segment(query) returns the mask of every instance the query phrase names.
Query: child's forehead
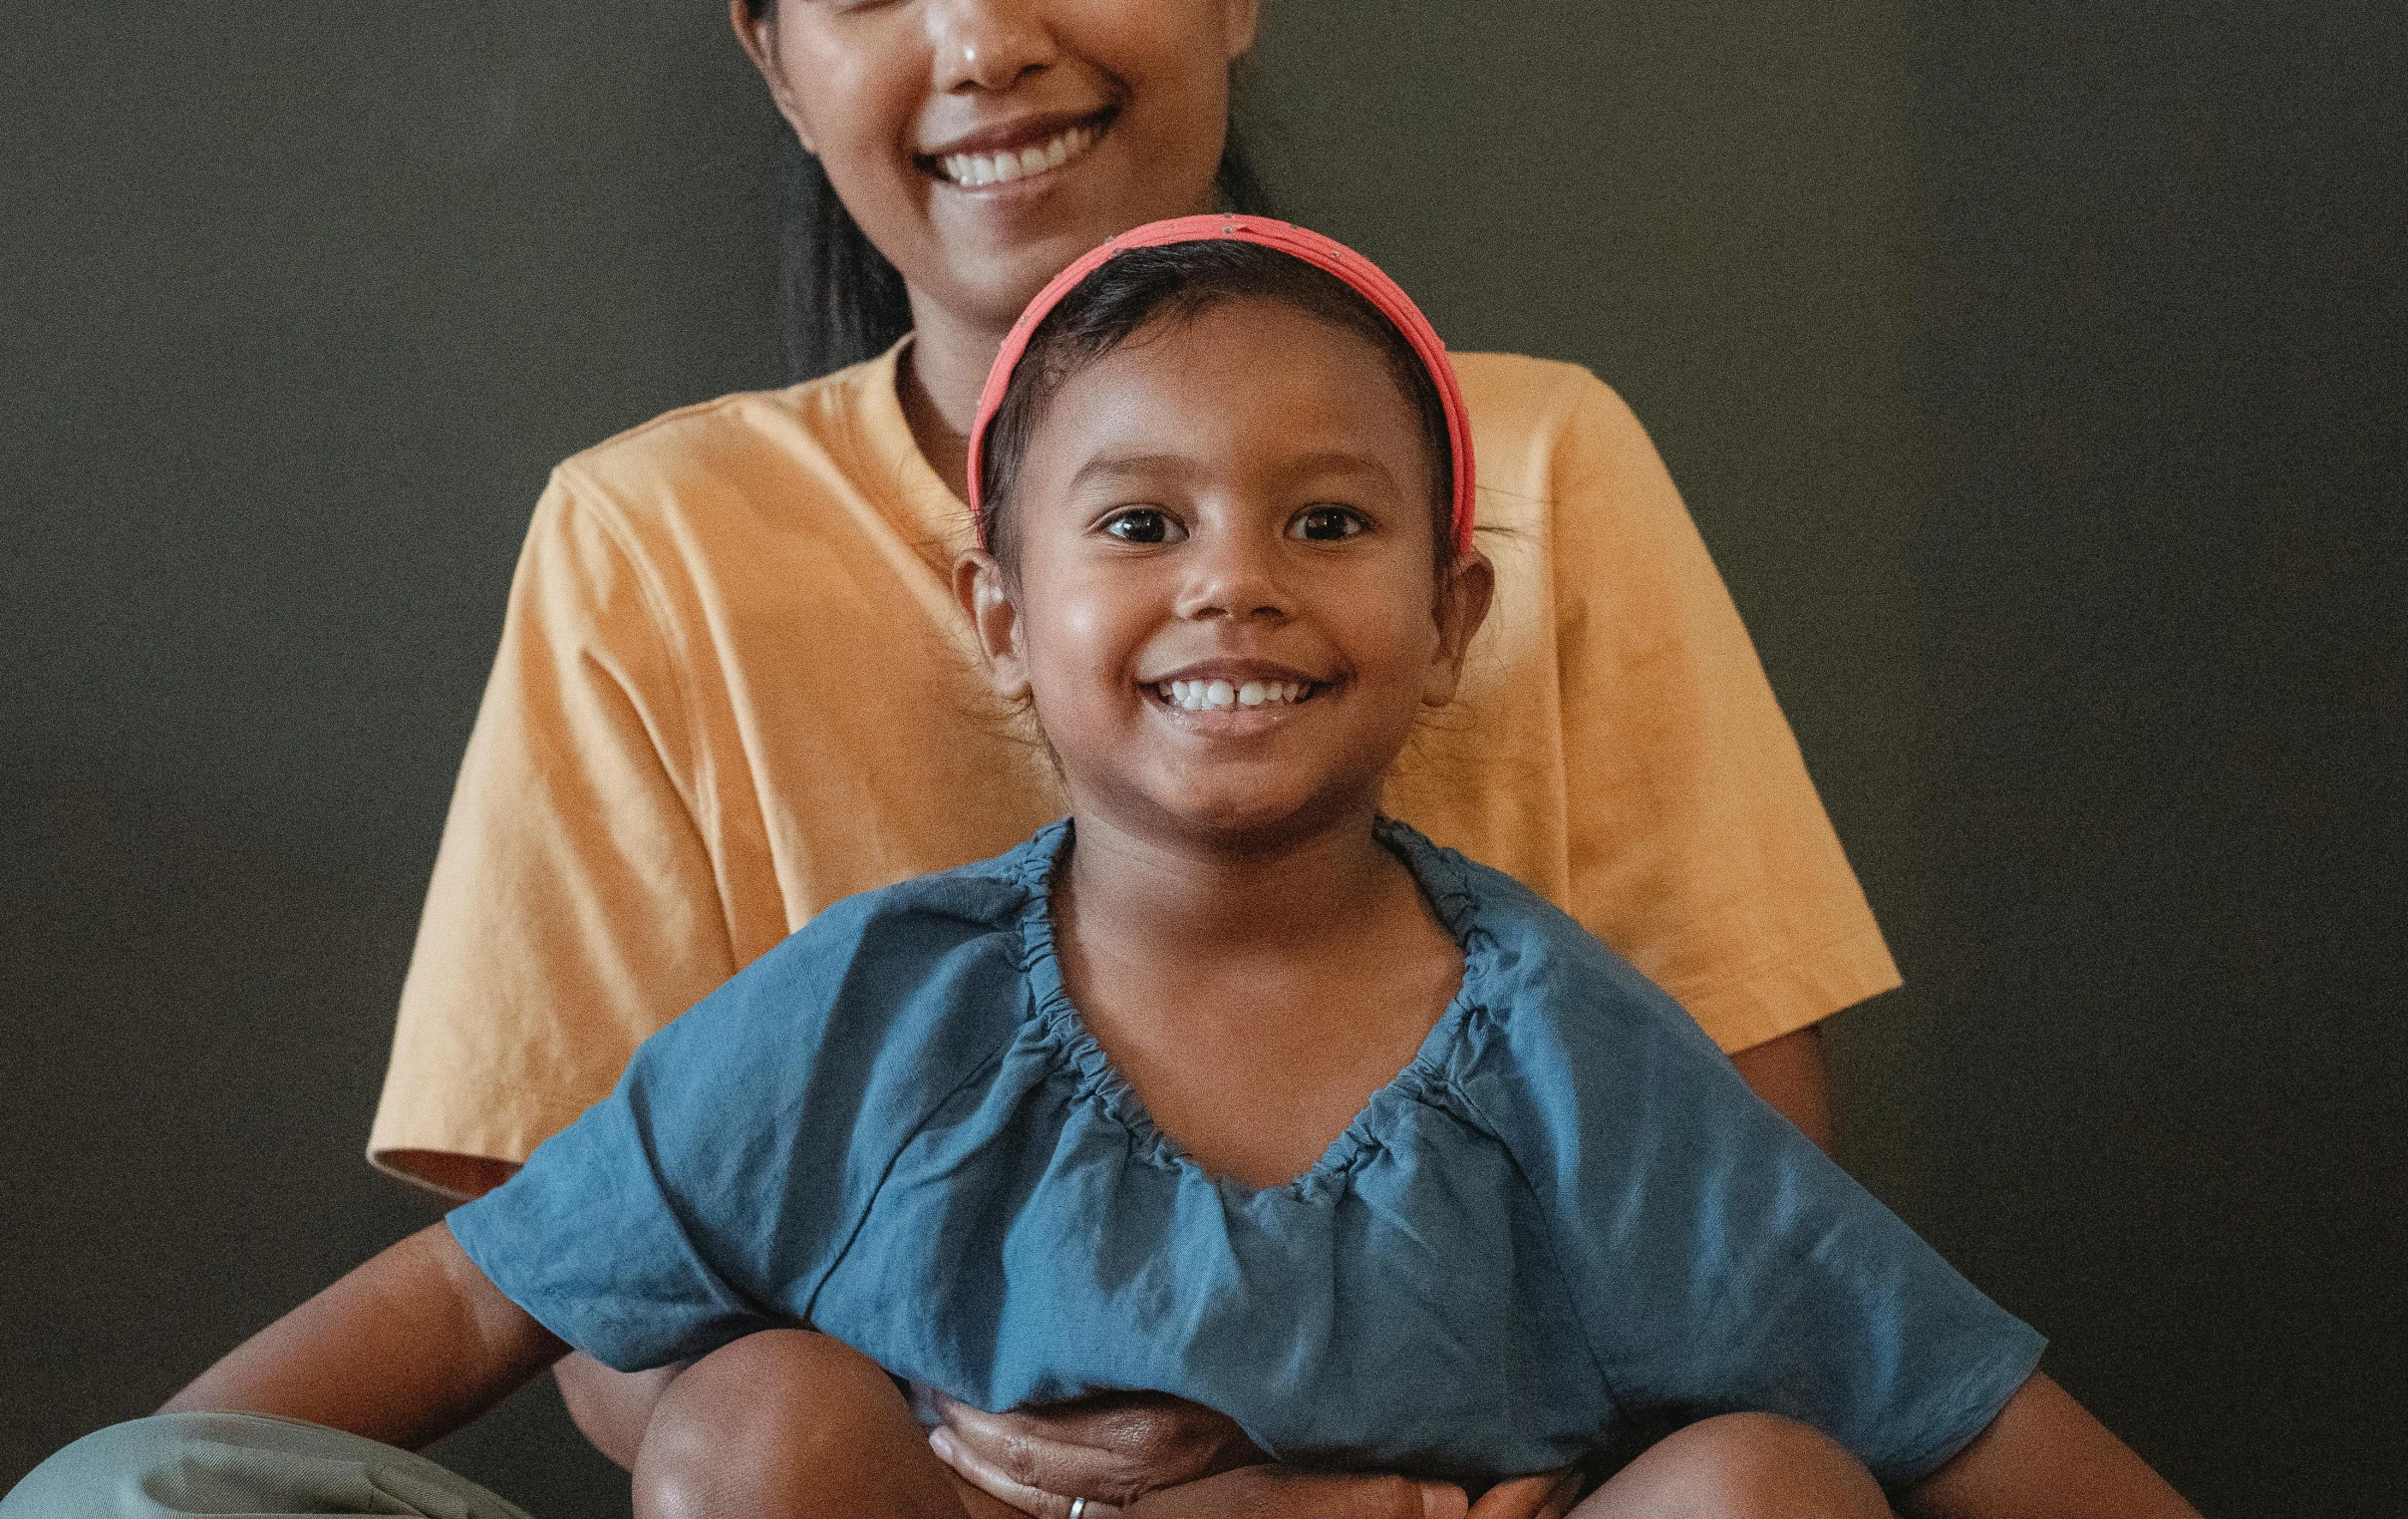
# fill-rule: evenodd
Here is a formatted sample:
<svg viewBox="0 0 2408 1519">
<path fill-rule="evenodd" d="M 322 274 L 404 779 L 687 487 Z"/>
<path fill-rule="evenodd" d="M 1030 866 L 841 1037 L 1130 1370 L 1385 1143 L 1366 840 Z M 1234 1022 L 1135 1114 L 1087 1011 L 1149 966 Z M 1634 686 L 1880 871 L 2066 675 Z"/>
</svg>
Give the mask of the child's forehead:
<svg viewBox="0 0 2408 1519">
<path fill-rule="evenodd" d="M 1038 441 L 1055 432 L 1075 434 L 1216 415 L 1269 428 L 1342 427 L 1385 433 L 1395 426 L 1418 439 L 1415 399 L 1394 366 L 1368 336 L 1276 299 L 1243 298 L 1164 317 L 1068 372 L 1036 419 Z"/>
<path fill-rule="evenodd" d="M 1393 393 L 1409 407 L 1411 390 L 1374 337 L 1329 316 L 1275 296 L 1243 294 L 1162 312 L 1109 348 L 1072 364 L 1054 392 L 1057 403 L 1075 390 L 1088 396 L 1115 386 L 1158 384 L 1200 371 L 1218 371 L 1228 386 L 1193 398 L 1204 403 L 1233 396 L 1242 388 L 1296 389 L 1323 386 Z"/>
</svg>

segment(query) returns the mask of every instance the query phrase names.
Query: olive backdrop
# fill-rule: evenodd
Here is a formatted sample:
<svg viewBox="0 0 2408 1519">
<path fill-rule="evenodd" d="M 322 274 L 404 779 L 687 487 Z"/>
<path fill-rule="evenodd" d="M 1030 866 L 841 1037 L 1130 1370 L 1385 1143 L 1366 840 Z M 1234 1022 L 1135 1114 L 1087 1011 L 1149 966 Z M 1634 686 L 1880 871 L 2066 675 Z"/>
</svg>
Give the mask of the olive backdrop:
<svg viewBox="0 0 2408 1519">
<path fill-rule="evenodd" d="M 1687 491 L 1911 983 L 1835 1025 L 1853 1167 L 1995 1295 L 2055 1338 L 2051 1367 L 2213 1513 L 2394 1514 L 2408 1479 L 2403 878 L 2408 663 L 2403 448 L 2408 26 L 2398 5 L 1804 0 L 1651 6 L 1273 0 L 1245 109 L 1284 206 L 1387 262 L 1458 347 L 1506 347 L 1585 362 L 1630 396 Z M 676 404 L 772 381 L 755 189 L 768 118 L 714 5 L 600 0 L 566 10 L 442 3 L 193 5 L 0 9 L 0 1485 L 74 1434 L 150 1408 L 233 1342 L 436 1211 L 360 1162 L 418 907 L 531 501 L 553 459 Z M 624 1512 L 617 1474 L 575 1441 L 547 1383 L 439 1451 L 549 1516 Z"/>
</svg>

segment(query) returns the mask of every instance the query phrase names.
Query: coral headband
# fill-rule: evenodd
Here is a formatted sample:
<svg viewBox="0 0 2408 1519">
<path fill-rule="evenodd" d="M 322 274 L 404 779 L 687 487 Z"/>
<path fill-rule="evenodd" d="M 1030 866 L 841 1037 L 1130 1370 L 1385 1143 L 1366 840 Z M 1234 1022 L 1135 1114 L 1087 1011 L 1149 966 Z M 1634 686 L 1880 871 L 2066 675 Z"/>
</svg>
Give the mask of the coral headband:
<svg viewBox="0 0 2408 1519">
<path fill-rule="evenodd" d="M 1336 276 L 1364 297 L 1400 332 L 1427 370 L 1441 399 L 1452 459 L 1451 539 L 1457 554 L 1471 549 L 1475 474 L 1468 419 L 1459 386 L 1443 344 L 1420 311 L 1395 282 L 1362 255 L 1317 232 L 1268 217 L 1214 214 L 1182 217 L 1148 223 L 1109 239 L 1062 270 L 1028 305 L 1006 339 L 987 380 L 968 442 L 968 497 L 983 539 L 982 458 L 985 436 L 1037 327 L 1064 296 L 1092 272 L 1124 251 L 1194 241 L 1234 240 L 1272 247 Z"/>
</svg>

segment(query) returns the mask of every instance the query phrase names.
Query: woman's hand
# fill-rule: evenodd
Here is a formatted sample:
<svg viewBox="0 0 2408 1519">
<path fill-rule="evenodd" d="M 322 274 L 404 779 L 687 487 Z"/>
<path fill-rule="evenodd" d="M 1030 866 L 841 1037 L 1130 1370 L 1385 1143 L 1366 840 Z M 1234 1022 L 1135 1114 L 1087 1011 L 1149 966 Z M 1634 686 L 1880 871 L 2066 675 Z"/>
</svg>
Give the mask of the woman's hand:
<svg viewBox="0 0 2408 1519">
<path fill-rule="evenodd" d="M 1475 1505 L 1467 1505 L 1464 1489 L 1445 1482 L 1427 1482 L 1394 1475 L 1359 1475 L 1310 1471 L 1260 1463 L 1149 1492 L 1124 1507 L 1090 1501 L 1079 1503 L 1079 1519 L 1561 1519 L 1580 1490 L 1578 1473 L 1551 1473 L 1498 1484 Z M 1004 1501 L 1037 1519 L 1068 1519 L 1074 1499 L 1020 1486 Z M 976 1478 L 969 1478 L 991 1495 L 1003 1496 Z"/>
<path fill-rule="evenodd" d="M 941 1420 L 930 1446 L 958 1475 L 1038 1519 L 1064 1519 L 1073 1497 L 1090 1500 L 1082 1515 L 1105 1505 L 1124 1507 L 1149 1492 L 1270 1460 L 1232 1419 L 1199 1404 L 1158 1392 L 1102 1393 L 1032 1410 L 990 1414 L 932 1389 L 919 1389 L 919 1397 Z"/>
<path fill-rule="evenodd" d="M 1501 1483 L 1471 1506 L 1460 1487 L 1399 1477 L 1309 1472 L 1272 1464 L 1231 1419 L 1192 1402 L 1156 1393 L 1102 1394 L 1040 1410 L 991 1414 L 934 1391 L 921 1393 L 943 1422 L 931 1435 L 931 1448 L 965 1481 L 1033 1519 L 1070 1519 L 1074 1502 L 1081 1519 L 1561 1519 L 1580 1491 L 1577 1473 L 1553 1473 Z"/>
</svg>

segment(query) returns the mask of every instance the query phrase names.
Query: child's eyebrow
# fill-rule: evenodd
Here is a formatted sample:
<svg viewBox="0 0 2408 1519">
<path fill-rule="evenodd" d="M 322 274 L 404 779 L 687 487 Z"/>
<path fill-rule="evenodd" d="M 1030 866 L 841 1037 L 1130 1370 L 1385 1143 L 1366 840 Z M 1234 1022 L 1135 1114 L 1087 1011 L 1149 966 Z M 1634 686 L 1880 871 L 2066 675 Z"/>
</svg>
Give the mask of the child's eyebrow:
<svg viewBox="0 0 2408 1519">
<path fill-rule="evenodd" d="M 1072 475 L 1067 487 L 1074 490 L 1094 479 L 1110 479 L 1126 475 L 1157 477 L 1166 474 L 1180 475 L 1194 473 L 1200 461 L 1189 456 L 1169 453 L 1102 454 L 1085 461 Z"/>
</svg>

